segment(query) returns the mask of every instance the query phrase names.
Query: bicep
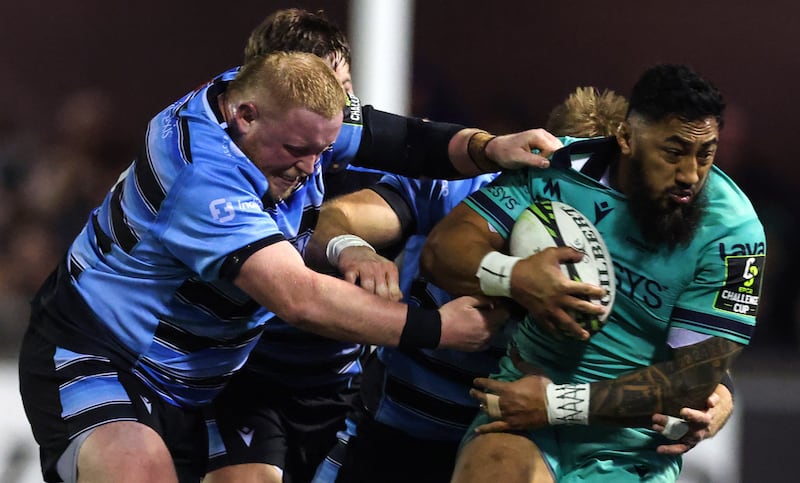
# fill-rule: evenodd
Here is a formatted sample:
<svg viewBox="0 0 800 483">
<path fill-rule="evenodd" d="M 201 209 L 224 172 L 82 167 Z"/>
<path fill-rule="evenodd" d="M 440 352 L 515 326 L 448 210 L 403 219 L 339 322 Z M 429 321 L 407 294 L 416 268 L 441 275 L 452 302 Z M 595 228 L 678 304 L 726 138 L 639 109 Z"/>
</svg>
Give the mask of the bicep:
<svg viewBox="0 0 800 483">
<path fill-rule="evenodd" d="M 297 304 L 302 303 L 303 294 L 307 294 L 309 290 L 313 289 L 312 271 L 306 267 L 301 256 L 294 246 L 287 241 L 281 241 L 260 249 L 248 257 L 243 263 L 237 275 L 232 282 L 261 305 L 282 318 L 288 318 L 296 309 Z"/>
<path fill-rule="evenodd" d="M 334 236 L 344 233 L 349 233 L 360 237 L 375 246 L 380 247 L 391 244 L 399 240 L 402 235 L 401 223 L 396 213 L 385 199 L 371 189 L 363 189 L 323 204 L 318 225 L 316 230 L 325 239 L 327 234 Z"/>
<path fill-rule="evenodd" d="M 457 293 L 480 293 L 478 282 L 475 274 L 482 258 L 491 250 L 504 251 L 505 241 L 501 235 L 490 229 L 488 222 L 471 208 L 462 202 L 434 227 L 427 239 L 421 258 L 421 268 L 433 282 L 445 289 Z"/>
</svg>

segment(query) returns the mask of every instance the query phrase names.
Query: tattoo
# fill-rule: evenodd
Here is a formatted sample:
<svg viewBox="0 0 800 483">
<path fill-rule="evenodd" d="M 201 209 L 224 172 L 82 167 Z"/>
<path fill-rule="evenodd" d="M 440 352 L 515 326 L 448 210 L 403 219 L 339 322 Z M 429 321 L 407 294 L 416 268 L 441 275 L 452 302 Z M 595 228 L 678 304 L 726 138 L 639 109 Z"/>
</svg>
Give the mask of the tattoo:
<svg viewBox="0 0 800 483">
<path fill-rule="evenodd" d="M 705 409 L 707 399 L 713 392 L 743 346 L 732 341 L 719 337 L 713 337 L 702 342 L 674 350 L 673 359 L 631 372 L 615 379 L 591 383 L 590 412 L 590 424 L 607 424 L 617 426 L 649 426 L 653 413 L 661 413 L 677 417 L 681 408 Z"/>
</svg>

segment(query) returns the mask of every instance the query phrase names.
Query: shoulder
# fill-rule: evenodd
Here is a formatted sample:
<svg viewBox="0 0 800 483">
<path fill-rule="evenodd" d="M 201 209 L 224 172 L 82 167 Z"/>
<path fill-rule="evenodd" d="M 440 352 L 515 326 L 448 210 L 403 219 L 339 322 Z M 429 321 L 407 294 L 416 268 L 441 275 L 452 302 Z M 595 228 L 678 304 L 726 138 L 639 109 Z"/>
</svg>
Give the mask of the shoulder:
<svg viewBox="0 0 800 483">
<path fill-rule="evenodd" d="M 754 231 L 763 233 L 763 226 L 755 209 L 749 198 L 735 182 L 720 169 L 714 166 L 709 174 L 707 190 L 708 202 L 708 215 L 711 222 L 721 228 L 726 227 L 735 231 Z"/>
</svg>

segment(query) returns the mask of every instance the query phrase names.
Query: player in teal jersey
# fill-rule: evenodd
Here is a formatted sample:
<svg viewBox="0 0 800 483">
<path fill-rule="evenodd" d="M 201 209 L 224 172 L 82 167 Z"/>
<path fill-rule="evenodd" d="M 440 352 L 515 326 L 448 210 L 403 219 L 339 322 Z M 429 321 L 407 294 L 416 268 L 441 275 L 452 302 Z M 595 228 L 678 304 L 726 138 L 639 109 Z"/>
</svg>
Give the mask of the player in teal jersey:
<svg viewBox="0 0 800 483">
<path fill-rule="evenodd" d="M 453 479 L 458 482 L 487 481 L 675 481 L 680 473 L 681 456 L 659 452 L 657 447 L 669 443 L 651 414 L 658 412 L 678 417 L 683 407 L 702 407 L 754 330 L 766 248 L 764 230 L 746 195 L 713 164 L 725 105 L 717 88 L 683 65 L 658 65 L 646 71 L 634 87 L 627 116 L 615 137 L 583 140 L 565 139 L 567 146 L 553 154 L 551 169 L 507 172 L 459 205 L 431 234 L 423 254 L 423 266 L 431 280 L 454 293 L 482 293 L 511 297 L 534 313 L 540 303 L 526 292 L 526 278 L 540 275 L 526 270 L 528 262 L 503 255 L 515 218 L 536 199 L 560 200 L 587 214 L 600 231 L 613 257 L 617 291 L 615 305 L 605 326 L 589 339 L 587 332 L 576 338 L 559 337 L 552 327 L 529 316 L 516 333 L 497 374 L 476 380 L 472 393 L 484 408 L 463 442 Z M 483 275 L 484 270 L 510 274 L 509 281 Z"/>
<path fill-rule="evenodd" d="M 347 430 L 340 433 L 339 441 L 320 467 L 313 482 L 415 481 L 436 483 L 449 481 L 459 441 L 467 427 L 464 418 L 473 418 L 478 411 L 478 402 L 468 398 L 470 374 L 485 375 L 495 371 L 507 337 L 495 336 L 491 349 L 484 352 L 464 353 L 449 351 L 398 351 L 392 348 L 378 348 L 367 362 L 361 394 L 363 399 L 348 419 Z M 466 195 L 489 182 L 494 177 L 473 180 L 419 182 L 389 175 L 376 187 L 347 196 L 326 204 L 306 255 L 307 262 L 312 254 L 319 258 L 330 238 L 348 233 L 357 235 L 380 247 L 414 233 L 400 265 L 400 283 L 405 299 L 412 303 L 434 306 L 449 296 L 419 275 L 417 260 L 425 235 L 439 219 Z M 556 134 L 583 136 L 612 135 L 623 120 L 627 109 L 626 99 L 612 92 L 588 87 L 577 89 L 550 113 L 546 129 Z M 377 287 L 396 277 L 397 267 L 363 246 L 342 250 L 338 261 L 341 270 L 352 273 L 350 277 Z M 687 418 L 694 423 L 694 430 L 684 437 L 698 441 L 723 424 L 729 413 L 730 393 L 722 385 L 705 410 L 685 409 Z M 662 447 L 671 452 L 682 452 L 690 448 L 683 441 Z"/>
</svg>

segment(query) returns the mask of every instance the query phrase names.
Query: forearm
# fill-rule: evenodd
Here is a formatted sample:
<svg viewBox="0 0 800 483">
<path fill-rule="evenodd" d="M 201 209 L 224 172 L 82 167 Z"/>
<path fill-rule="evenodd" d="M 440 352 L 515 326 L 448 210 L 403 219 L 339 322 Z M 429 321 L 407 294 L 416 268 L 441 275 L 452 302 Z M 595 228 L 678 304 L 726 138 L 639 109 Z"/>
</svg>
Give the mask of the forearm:
<svg viewBox="0 0 800 483">
<path fill-rule="evenodd" d="M 377 249 L 381 249 L 399 241 L 403 236 L 401 223 L 397 215 L 390 205 L 379 195 L 371 189 L 364 189 L 324 203 L 322 207 L 318 223 L 306 249 L 304 257 L 308 265 L 315 268 L 326 268 L 330 266 L 326 257 L 326 249 L 329 242 L 334 237 L 345 234 L 351 234 L 359 237 Z"/>
<path fill-rule="evenodd" d="M 336 278 L 317 273 L 306 267 L 295 249 L 287 242 L 281 242 L 256 252 L 245 261 L 234 282 L 257 302 L 288 323 L 316 334 L 335 339 L 379 345 L 397 346 L 406 321 L 407 306 L 377 297 L 359 287 Z"/>
<path fill-rule="evenodd" d="M 673 360 L 653 365 L 614 379 L 592 383 L 589 410 L 589 423 L 622 426 L 647 426 L 654 412 L 678 417 L 682 407 L 704 408 L 708 399 L 743 346 L 722 338 L 714 337 L 703 342 L 683 348 L 676 349 Z"/>
<path fill-rule="evenodd" d="M 458 179 L 474 175 L 472 169 L 465 174 L 460 171 L 460 162 L 456 165 L 450 157 L 451 144 L 454 136 L 466 127 L 456 124 L 428 121 L 419 118 L 400 116 L 374 109 L 370 106 L 364 106 L 364 125 L 361 142 L 353 164 L 377 169 L 415 178 L 422 176 L 441 179 Z"/>
<path fill-rule="evenodd" d="M 406 320 L 407 306 L 374 296 L 360 287 L 329 276 L 314 274 L 307 289 L 298 292 L 315 295 L 300 302 L 293 312 L 293 324 L 299 328 L 322 336 L 339 340 L 394 347 L 398 345 Z"/>
<path fill-rule="evenodd" d="M 450 141 L 448 148 L 449 157 L 455 169 L 464 175 L 468 177 L 476 176 L 488 172 L 500 171 L 500 167 L 487 157 L 486 150 L 489 141 L 496 137 L 482 130 L 473 128 L 467 128 L 456 133 Z"/>
</svg>

